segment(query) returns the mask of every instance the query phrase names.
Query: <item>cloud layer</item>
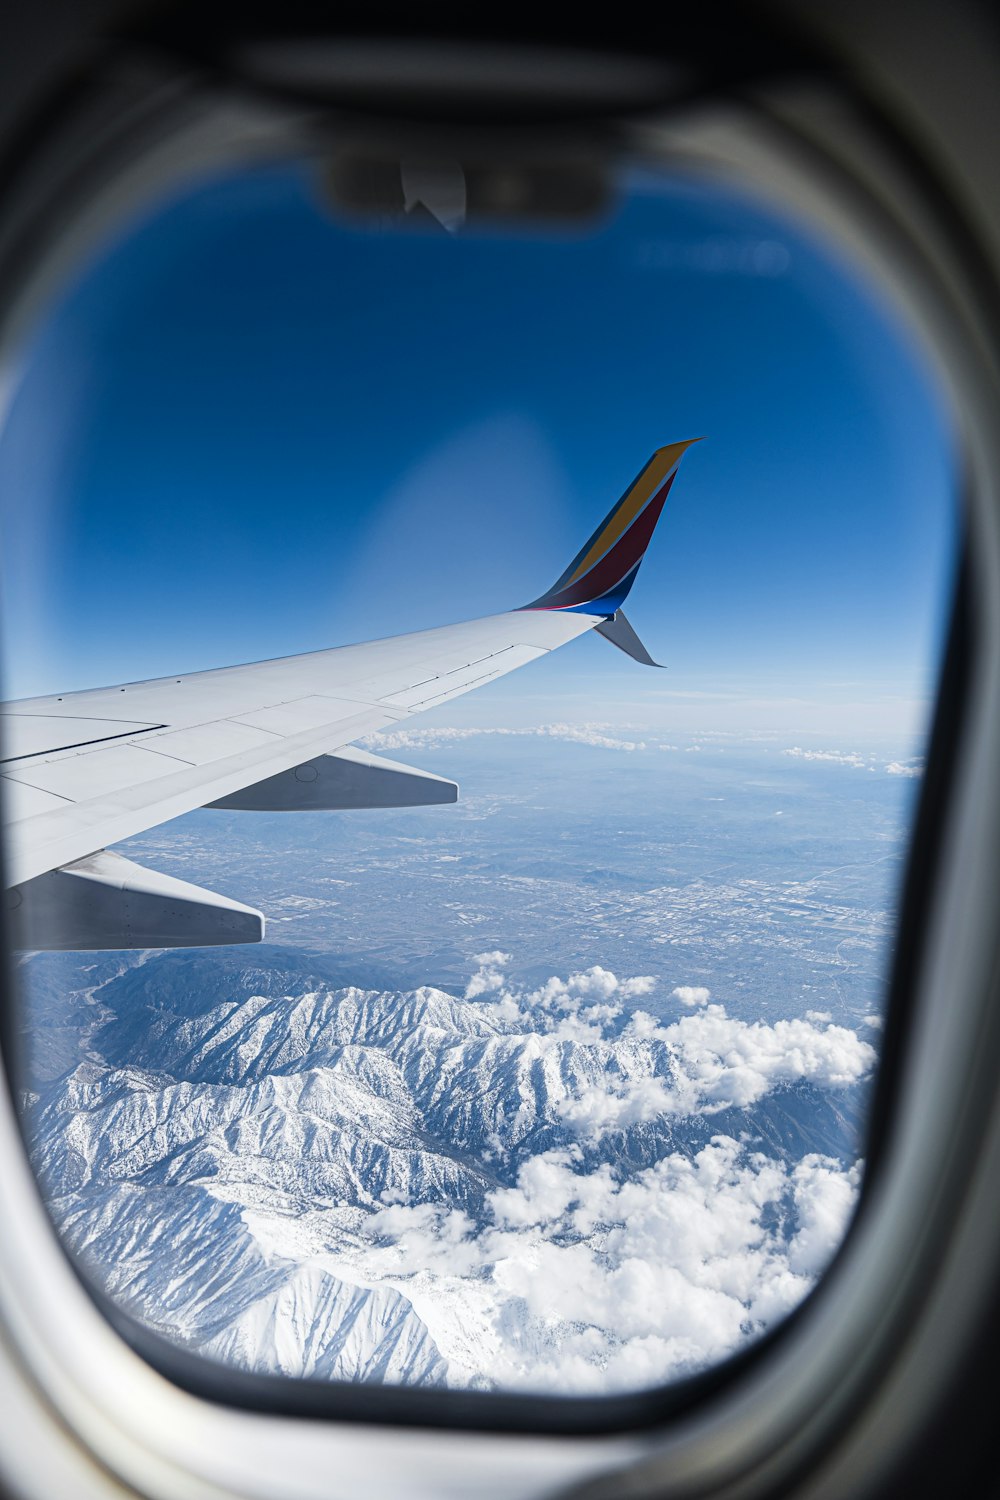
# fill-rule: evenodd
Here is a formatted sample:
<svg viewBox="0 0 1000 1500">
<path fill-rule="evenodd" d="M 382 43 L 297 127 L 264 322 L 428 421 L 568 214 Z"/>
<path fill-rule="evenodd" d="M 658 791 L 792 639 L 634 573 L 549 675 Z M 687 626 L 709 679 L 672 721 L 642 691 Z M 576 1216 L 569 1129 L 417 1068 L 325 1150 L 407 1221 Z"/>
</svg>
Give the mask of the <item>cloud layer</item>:
<svg viewBox="0 0 1000 1500">
<path fill-rule="evenodd" d="M 501 1033 L 530 1036 L 534 1067 L 547 1075 L 550 1113 L 568 1132 L 569 1143 L 541 1151 L 522 1161 L 513 1184 L 491 1190 L 477 1219 L 443 1202 L 387 1202 L 367 1219 L 354 1250 L 330 1263 L 335 1275 L 396 1288 L 409 1298 L 449 1365 L 449 1381 L 583 1393 L 634 1388 L 675 1378 L 715 1362 L 780 1318 L 805 1296 L 840 1243 L 857 1195 L 861 1169 L 815 1152 L 781 1160 L 722 1132 L 694 1153 L 674 1149 L 640 1171 L 628 1171 L 614 1152 L 601 1159 L 601 1143 L 643 1124 L 717 1115 L 723 1109 L 756 1105 L 778 1086 L 808 1084 L 835 1092 L 865 1077 L 876 1059 L 871 1046 L 821 1012 L 768 1025 L 732 1018 L 701 986 L 677 986 L 673 997 L 693 1012 L 666 1024 L 633 1005 L 657 987 L 649 976 L 621 979 L 600 966 L 526 990 L 510 982 L 505 972 L 508 954 L 482 953 L 465 993 Z M 585 1085 L 561 1091 L 552 1060 L 569 1046 L 599 1052 L 604 1059 Z"/>
<path fill-rule="evenodd" d="M 496 1384 L 583 1393 L 634 1388 L 664 1382 L 718 1361 L 791 1310 L 805 1296 L 839 1244 L 856 1196 L 860 1171 L 812 1154 L 792 1166 L 746 1150 L 738 1141 L 720 1134 L 692 1158 L 676 1152 L 622 1182 L 608 1165 L 582 1174 L 572 1149 L 543 1152 L 522 1165 L 515 1185 L 490 1194 L 485 1222 L 478 1228 L 462 1213 L 433 1204 L 387 1206 L 370 1219 L 371 1242 L 359 1258 L 369 1284 L 387 1283 L 404 1291 L 429 1327 L 457 1385 L 483 1374 Z"/>
<path fill-rule="evenodd" d="M 656 991 L 656 981 L 648 975 L 622 979 L 598 965 L 564 980 L 555 976 L 533 990 L 510 984 L 503 970 L 510 957 L 500 951 L 478 955 L 478 968 L 466 988 L 466 999 L 490 999 L 486 1011 L 503 1030 L 530 1033 L 540 1059 L 567 1041 L 589 1044 L 601 1052 L 604 1063 L 589 1086 L 575 1074 L 572 1093 L 552 1085 L 552 1107 L 583 1139 L 597 1140 L 611 1131 L 658 1118 L 716 1114 L 725 1109 L 750 1107 L 778 1086 L 803 1081 L 826 1090 L 844 1089 L 866 1077 L 876 1062 L 875 1049 L 852 1029 L 833 1024 L 826 1012 L 811 1011 L 803 1018 L 751 1023 L 729 1015 L 723 1005 L 710 1002 L 710 992 L 703 986 L 677 986 L 671 995 L 692 1011 L 665 1025 L 634 1002 Z"/>
<path fill-rule="evenodd" d="M 831 750 L 810 750 L 796 746 L 785 750 L 784 755 L 808 761 L 817 761 L 834 763 L 848 766 L 858 769 L 863 769 L 867 763 L 863 756 L 855 752 L 846 752 Z"/>
<path fill-rule="evenodd" d="M 462 740 L 487 737 L 539 737 L 600 748 L 629 752 L 646 749 L 645 741 L 626 739 L 606 732 L 611 726 L 605 723 L 587 723 L 576 725 L 561 722 L 520 728 L 503 727 L 435 728 L 407 729 L 381 732 L 358 742 L 380 751 L 435 748 Z"/>
<path fill-rule="evenodd" d="M 386 752 L 433 749 L 471 739 L 520 737 L 552 740 L 629 753 L 649 750 L 698 753 L 708 748 L 721 755 L 723 747 L 716 743 L 720 736 L 705 735 L 684 746 L 669 742 L 652 729 L 638 730 L 633 726 L 623 735 L 621 726 L 601 721 L 576 724 L 559 722 L 523 727 L 490 726 L 472 727 L 406 728 L 374 734 L 359 742 L 374 750 Z M 916 778 L 924 772 L 922 757 L 901 758 L 887 762 L 873 754 L 866 755 L 854 750 L 811 748 L 792 746 L 780 752 L 785 756 L 799 761 L 843 766 L 851 769 L 881 771 L 889 775 Z M 747 736 L 746 743 L 756 744 L 759 737 Z"/>
<path fill-rule="evenodd" d="M 785 756 L 809 762 L 822 762 L 840 765 L 854 769 L 882 770 L 889 775 L 917 778 L 923 774 L 924 763 L 922 756 L 885 762 L 872 755 L 866 757 L 855 751 L 808 749 L 796 746 L 783 750 Z"/>
<path fill-rule="evenodd" d="M 923 773 L 923 762 L 920 758 L 909 761 L 893 761 L 885 766 L 887 773 L 892 775 L 910 778 L 919 778 Z"/>
<path fill-rule="evenodd" d="M 622 977 L 602 964 L 528 985 L 512 979 L 507 952 L 482 951 L 462 999 L 427 985 L 408 992 L 326 988 L 308 975 L 238 969 L 210 1007 L 177 980 L 170 954 L 107 981 L 101 996 L 103 1023 L 87 1061 L 59 1081 L 35 1116 L 33 1159 L 67 1236 L 117 1298 L 187 1344 L 250 1368 L 334 1376 L 585 1393 L 637 1388 L 673 1379 L 717 1361 L 779 1319 L 809 1291 L 841 1240 L 860 1184 L 850 1093 L 875 1063 L 872 1045 L 819 1009 L 771 1023 L 734 1016 L 701 984 L 665 985 L 647 974 Z M 155 1037 L 156 1069 L 141 1065 L 150 1036 Z"/>
</svg>

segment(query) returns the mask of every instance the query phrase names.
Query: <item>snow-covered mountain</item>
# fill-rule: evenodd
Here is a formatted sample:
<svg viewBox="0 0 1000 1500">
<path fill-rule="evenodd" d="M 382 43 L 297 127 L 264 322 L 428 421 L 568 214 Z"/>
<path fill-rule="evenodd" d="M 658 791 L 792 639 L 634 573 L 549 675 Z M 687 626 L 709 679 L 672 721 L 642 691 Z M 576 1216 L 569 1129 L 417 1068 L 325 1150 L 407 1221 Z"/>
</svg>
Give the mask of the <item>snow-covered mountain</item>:
<svg viewBox="0 0 1000 1500">
<path fill-rule="evenodd" d="M 689 989 L 669 1022 L 639 1009 L 653 982 L 618 979 L 600 967 L 526 991 L 508 982 L 504 954 L 485 954 L 464 998 L 426 987 L 406 992 L 337 986 L 319 963 L 273 948 L 249 965 L 241 954 L 161 954 L 140 962 L 37 958 L 27 1118 L 35 1163 L 59 1230 L 87 1268 L 125 1307 L 168 1336 L 211 1357 L 254 1370 L 339 1379 L 604 1390 L 660 1381 L 719 1357 L 800 1300 L 838 1242 L 857 1186 L 858 1109 L 875 1053 L 865 1040 L 821 1015 L 752 1025 L 731 1017 L 702 990 Z"/>
</svg>

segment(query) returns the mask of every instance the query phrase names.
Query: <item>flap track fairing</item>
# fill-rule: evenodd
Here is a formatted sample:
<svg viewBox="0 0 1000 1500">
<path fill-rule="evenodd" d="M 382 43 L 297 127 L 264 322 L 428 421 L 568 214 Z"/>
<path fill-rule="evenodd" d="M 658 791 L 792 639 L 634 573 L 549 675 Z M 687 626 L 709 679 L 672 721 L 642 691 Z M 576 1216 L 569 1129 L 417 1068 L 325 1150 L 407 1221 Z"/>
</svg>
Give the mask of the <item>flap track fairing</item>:
<svg viewBox="0 0 1000 1500">
<path fill-rule="evenodd" d="M 189 947 L 258 942 L 263 938 L 264 920 L 261 912 L 216 893 L 143 867 L 109 851 L 100 851 L 8 890 L 8 926 L 13 946 L 26 950 L 102 950 Z"/>
<path fill-rule="evenodd" d="M 455 803 L 459 795 L 456 782 L 353 748 L 345 748 L 333 754 L 318 756 L 300 766 L 276 774 L 207 805 L 217 809 L 259 811 L 308 811 L 395 808 Z"/>
</svg>

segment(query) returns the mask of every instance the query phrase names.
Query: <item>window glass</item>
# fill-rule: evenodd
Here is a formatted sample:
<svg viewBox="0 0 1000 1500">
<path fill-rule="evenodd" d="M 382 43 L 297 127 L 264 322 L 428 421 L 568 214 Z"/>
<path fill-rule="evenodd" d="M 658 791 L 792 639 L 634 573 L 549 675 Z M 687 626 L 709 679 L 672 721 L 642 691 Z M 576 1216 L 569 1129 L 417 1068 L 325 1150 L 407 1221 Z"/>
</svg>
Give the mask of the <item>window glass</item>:
<svg viewBox="0 0 1000 1500">
<path fill-rule="evenodd" d="M 2 431 L 4 690 L 16 702 L 5 720 L 6 792 L 72 801 L 85 741 L 134 733 L 127 706 L 41 756 L 17 738 L 70 693 L 364 642 L 505 612 L 544 596 L 658 448 L 701 437 L 685 454 L 625 609 L 662 671 L 640 663 L 592 631 L 438 706 L 413 696 L 354 747 L 460 783 L 459 802 L 330 811 L 196 809 L 112 845 L 127 860 L 264 912 L 263 944 L 22 952 L 18 956 L 24 1130 L 54 1224 L 86 1274 L 166 1339 L 244 1370 L 337 1380 L 594 1395 L 670 1382 L 726 1358 L 798 1305 L 836 1252 L 857 1198 L 903 862 L 917 797 L 953 569 L 955 484 L 948 426 L 931 374 L 887 306 L 805 230 L 731 190 L 643 168 L 624 173 L 608 210 L 580 225 L 492 227 L 424 214 L 373 224 L 338 217 L 312 165 L 280 165 L 196 182 L 127 227 L 80 271 L 25 344 Z M 298 698 L 370 701 L 334 664 Z M 224 694 L 209 715 L 265 736 L 278 728 L 232 711 Z M 124 762 L 92 794 L 106 807 L 135 776 Z M 35 837 L 30 816 L 10 836 L 9 852 Z"/>
</svg>

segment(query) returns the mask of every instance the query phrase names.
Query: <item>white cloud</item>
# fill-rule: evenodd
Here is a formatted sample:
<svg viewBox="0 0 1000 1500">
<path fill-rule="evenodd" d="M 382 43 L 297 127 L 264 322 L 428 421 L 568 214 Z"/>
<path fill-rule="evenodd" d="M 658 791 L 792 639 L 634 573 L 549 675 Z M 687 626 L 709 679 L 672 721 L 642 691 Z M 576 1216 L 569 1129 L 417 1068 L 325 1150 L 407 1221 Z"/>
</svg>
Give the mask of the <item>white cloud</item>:
<svg viewBox="0 0 1000 1500">
<path fill-rule="evenodd" d="M 600 966 L 593 966 L 586 971 L 570 975 L 566 981 L 554 975 L 536 989 L 528 992 L 507 989 L 507 1001 L 515 1001 L 523 1018 L 535 1030 L 549 1029 L 547 1034 L 559 1039 L 606 1040 L 606 1027 L 617 1022 L 622 1015 L 623 1003 L 652 994 L 657 985 L 653 976 L 637 976 L 619 980 L 614 973 Z"/>
<path fill-rule="evenodd" d="M 511 737 L 546 739 L 627 753 L 642 752 L 651 749 L 670 752 L 702 753 L 708 740 L 721 738 L 710 733 L 703 739 L 683 746 L 662 740 L 655 730 L 595 721 L 575 723 L 557 722 L 518 727 L 500 726 L 401 728 L 370 735 L 358 741 L 359 745 L 382 752 L 434 749 L 467 740 Z M 785 756 L 808 762 L 834 764 L 856 769 L 877 770 L 873 756 L 865 757 L 860 752 L 829 749 L 810 749 L 794 746 L 783 750 Z M 893 760 L 883 766 L 887 774 L 905 777 L 919 777 L 923 770 L 923 759 Z M 730 735 L 754 743 L 764 737 L 748 733 L 742 736 Z M 711 744 L 709 748 L 719 751 L 719 745 Z"/>
<path fill-rule="evenodd" d="M 748 1023 L 728 1015 L 721 1005 L 712 1004 L 653 1033 L 675 1051 L 685 1095 L 695 1097 L 695 1106 L 709 1112 L 715 1108 L 753 1103 L 777 1084 L 803 1079 L 825 1088 L 840 1088 L 855 1082 L 867 1074 L 875 1063 L 874 1049 L 846 1027 L 803 1019 L 781 1019 L 770 1025 L 763 1022 Z"/>
<path fill-rule="evenodd" d="M 676 1152 L 623 1182 L 607 1165 L 583 1172 L 573 1150 L 544 1151 L 521 1166 L 515 1185 L 488 1194 L 486 1214 L 478 1230 L 464 1214 L 428 1204 L 390 1207 L 372 1216 L 363 1261 L 368 1282 L 388 1281 L 410 1296 L 450 1365 L 454 1384 L 481 1373 L 500 1384 L 578 1392 L 624 1389 L 656 1383 L 719 1360 L 800 1302 L 839 1244 L 855 1200 L 861 1171 L 814 1154 L 792 1167 L 748 1151 L 730 1137 L 717 1136 L 692 1158 Z M 791 1233 L 777 1226 L 790 1211 Z M 475 1351 L 475 1367 L 463 1367 L 470 1349 Z"/>
<path fill-rule="evenodd" d="M 624 1079 L 612 1079 L 586 1086 L 555 1102 L 553 1113 L 580 1138 L 594 1144 L 612 1132 L 626 1131 L 639 1124 L 647 1124 L 678 1114 L 691 1112 L 678 1106 L 678 1096 L 666 1079 L 648 1074 Z"/>
<path fill-rule="evenodd" d="M 677 987 L 671 992 L 673 997 L 679 999 L 682 1004 L 689 1007 L 693 1007 L 706 1004 L 711 997 L 711 992 L 708 988 L 701 986 L 682 985 Z"/>
<path fill-rule="evenodd" d="M 797 746 L 783 750 L 784 755 L 805 761 L 837 764 L 856 769 L 866 769 L 873 771 L 878 769 L 874 756 L 864 757 L 858 752 L 850 752 L 835 750 L 811 750 Z M 922 757 L 912 757 L 908 759 L 895 760 L 884 764 L 884 771 L 890 775 L 912 778 L 922 776 L 924 763 Z"/>
<path fill-rule="evenodd" d="M 601 732 L 597 726 L 590 725 L 576 726 L 564 724 L 554 724 L 540 727 L 534 733 L 561 740 L 585 744 L 596 747 L 627 751 L 646 750 L 644 741 L 630 741 Z"/>
<path fill-rule="evenodd" d="M 531 1038 L 532 1056 L 543 1060 L 552 1050 L 572 1041 L 598 1050 L 577 1055 L 572 1069 L 565 1056 L 547 1084 L 551 1113 L 582 1140 L 595 1144 L 612 1132 L 626 1131 L 639 1124 L 754 1105 L 777 1086 L 802 1081 L 833 1091 L 858 1082 L 869 1073 L 877 1057 L 874 1048 L 853 1030 L 832 1023 L 829 1013 L 813 1010 L 801 1018 L 751 1023 L 729 1015 L 704 986 L 680 985 L 671 994 L 691 1011 L 667 1025 L 645 1010 L 635 1009 L 622 1024 L 624 1004 L 655 994 L 656 982 L 650 975 L 622 979 L 599 965 L 565 979 L 553 976 L 535 989 L 525 989 L 508 980 L 503 971 L 506 955 L 491 952 L 478 957 L 479 968 L 466 989 L 466 997 L 489 1007 L 497 1027 Z"/>
<path fill-rule="evenodd" d="M 799 747 L 794 747 L 783 750 L 786 756 L 797 758 L 808 761 L 834 763 L 854 768 L 863 769 L 867 763 L 863 757 L 857 752 L 846 752 L 831 750 L 809 750 Z"/>
<path fill-rule="evenodd" d="M 920 777 L 923 773 L 923 760 L 905 761 L 893 761 L 885 766 L 886 772 L 891 775 L 912 778 Z"/>
<path fill-rule="evenodd" d="M 485 994 L 494 993 L 502 989 L 505 983 L 505 978 L 502 967 L 510 961 L 510 955 L 498 950 L 477 954 L 475 960 L 478 966 L 476 973 L 471 977 L 465 991 L 465 999 L 471 999 Z"/>
<path fill-rule="evenodd" d="M 857 1163 L 848 1173 L 820 1155 L 809 1155 L 796 1165 L 792 1174 L 799 1226 L 789 1243 L 788 1262 L 792 1271 L 816 1276 L 826 1267 L 843 1238 L 844 1228 L 860 1183 L 860 1169 Z"/>
<path fill-rule="evenodd" d="M 537 737 L 627 752 L 642 751 L 647 748 L 644 741 L 624 738 L 606 731 L 613 726 L 603 723 L 570 724 L 558 722 L 528 727 L 490 727 L 401 729 L 374 734 L 358 742 L 376 751 L 437 748 L 447 744 L 478 737 Z"/>
<path fill-rule="evenodd" d="M 611 1132 L 628 1130 L 637 1124 L 698 1114 L 711 1115 L 730 1107 L 750 1107 L 777 1086 L 805 1080 L 823 1089 L 841 1089 L 865 1077 L 875 1062 L 875 1050 L 853 1031 L 818 1019 L 779 1020 L 772 1025 L 746 1022 L 729 1016 L 721 1005 L 709 1004 L 665 1027 L 646 1012 L 635 1011 L 622 1031 L 622 1055 L 616 1054 L 614 1071 L 592 1083 L 580 1085 L 553 1100 L 553 1110 L 581 1139 L 596 1143 Z"/>
</svg>

